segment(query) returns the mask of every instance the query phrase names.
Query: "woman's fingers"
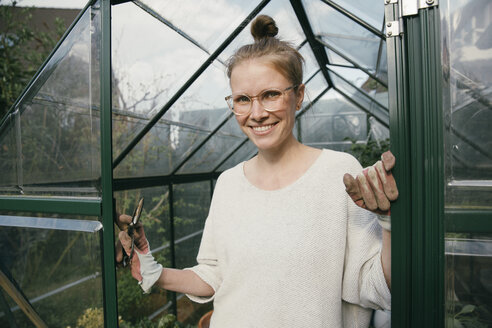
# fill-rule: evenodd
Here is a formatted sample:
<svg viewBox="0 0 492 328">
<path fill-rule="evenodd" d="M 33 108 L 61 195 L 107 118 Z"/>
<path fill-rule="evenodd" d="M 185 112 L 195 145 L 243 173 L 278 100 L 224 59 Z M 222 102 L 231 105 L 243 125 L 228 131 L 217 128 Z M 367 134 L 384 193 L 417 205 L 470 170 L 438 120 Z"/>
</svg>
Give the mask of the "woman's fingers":
<svg viewBox="0 0 492 328">
<path fill-rule="evenodd" d="M 381 155 L 381 159 L 383 163 L 384 167 L 386 171 L 390 171 L 395 165 L 396 161 L 396 159 L 392 153 L 388 150 Z"/>
<path fill-rule="evenodd" d="M 388 215 L 392 201 L 398 199 L 398 191 L 394 177 L 390 171 L 395 166 L 395 156 L 389 151 L 383 153 L 380 160 L 372 166 L 364 169 L 362 173 L 355 178 L 349 174 L 345 174 L 343 178 L 347 193 L 358 206 L 380 214 L 384 214 Z"/>
<path fill-rule="evenodd" d="M 130 254 L 131 250 L 132 243 L 132 239 L 131 238 L 126 231 L 120 231 L 119 235 L 119 239 L 124 249 L 127 254 Z"/>
<path fill-rule="evenodd" d="M 384 166 L 382 162 L 382 161 L 378 161 L 374 166 L 378 174 L 383 186 L 384 192 L 387 197 L 390 201 L 395 201 L 398 197 L 398 190 L 396 184 L 396 182 L 391 172 L 385 170 Z"/>
<path fill-rule="evenodd" d="M 132 219 L 133 218 L 129 215 L 123 214 L 119 215 L 118 215 L 116 219 L 116 223 L 121 231 L 125 231 L 128 229 L 128 225 L 131 223 Z"/>
<path fill-rule="evenodd" d="M 368 181 L 373 192 L 374 197 L 377 203 L 378 208 L 383 211 L 388 211 L 390 207 L 390 202 L 387 197 L 383 189 L 383 184 L 381 181 L 377 171 L 374 166 L 373 166 L 363 171 Z"/>
<path fill-rule="evenodd" d="M 359 187 L 357 182 L 352 175 L 346 173 L 343 178 L 343 181 L 346 187 L 346 191 L 356 205 L 365 208 L 364 201 L 360 192 Z"/>
<path fill-rule="evenodd" d="M 369 184 L 368 180 L 366 177 L 365 173 L 360 173 L 362 174 L 358 174 L 356 180 L 358 184 L 366 208 L 372 211 L 376 210 L 378 207 L 378 203 L 377 203 L 375 195 L 372 189 Z"/>
</svg>

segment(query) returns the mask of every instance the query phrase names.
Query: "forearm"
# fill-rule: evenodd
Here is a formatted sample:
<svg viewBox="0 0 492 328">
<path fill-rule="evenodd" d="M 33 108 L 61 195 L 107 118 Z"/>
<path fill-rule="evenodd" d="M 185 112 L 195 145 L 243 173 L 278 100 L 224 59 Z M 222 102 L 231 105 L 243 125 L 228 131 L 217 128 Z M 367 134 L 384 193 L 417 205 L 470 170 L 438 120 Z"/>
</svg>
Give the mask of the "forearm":
<svg viewBox="0 0 492 328">
<path fill-rule="evenodd" d="M 168 268 L 164 268 L 159 278 L 156 283 L 160 287 L 164 289 L 186 294 L 190 294 L 195 296 L 208 297 L 213 295 L 214 291 L 212 287 L 205 282 L 194 272 L 190 270 L 181 270 Z"/>
<path fill-rule="evenodd" d="M 381 259 L 384 276 L 389 289 L 391 289 L 391 232 L 387 230 L 383 229 Z"/>
</svg>

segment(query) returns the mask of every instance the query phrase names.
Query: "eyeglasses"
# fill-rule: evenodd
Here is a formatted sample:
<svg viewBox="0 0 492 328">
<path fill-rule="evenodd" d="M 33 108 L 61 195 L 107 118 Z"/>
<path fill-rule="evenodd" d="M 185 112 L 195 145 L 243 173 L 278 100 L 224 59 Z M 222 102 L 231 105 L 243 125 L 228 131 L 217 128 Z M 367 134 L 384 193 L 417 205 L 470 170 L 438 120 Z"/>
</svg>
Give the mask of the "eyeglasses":
<svg viewBox="0 0 492 328">
<path fill-rule="evenodd" d="M 248 114 L 251 112 L 253 101 L 256 98 L 261 106 L 267 111 L 272 112 L 276 111 L 281 109 L 283 104 L 284 96 L 286 92 L 293 89 L 299 85 L 294 85 L 282 90 L 275 88 L 267 89 L 255 96 L 249 96 L 249 95 L 240 93 L 227 96 L 225 99 L 230 109 L 234 114 L 239 116 Z"/>
</svg>

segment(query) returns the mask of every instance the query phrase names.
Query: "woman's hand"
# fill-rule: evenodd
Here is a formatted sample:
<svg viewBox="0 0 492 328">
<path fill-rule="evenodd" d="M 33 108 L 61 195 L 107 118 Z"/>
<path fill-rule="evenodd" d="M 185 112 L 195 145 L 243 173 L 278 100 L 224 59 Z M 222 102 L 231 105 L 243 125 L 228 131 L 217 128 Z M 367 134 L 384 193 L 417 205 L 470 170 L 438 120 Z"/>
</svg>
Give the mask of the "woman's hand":
<svg viewBox="0 0 492 328">
<path fill-rule="evenodd" d="M 380 161 L 376 162 L 373 166 L 366 168 L 355 178 L 348 173 L 344 175 L 343 179 L 347 192 L 357 206 L 373 212 L 379 215 L 380 219 L 388 222 L 386 226 L 382 224 L 385 229 L 390 230 L 389 220 L 390 210 L 390 203 L 398 198 L 398 191 L 395 180 L 390 170 L 395 166 L 395 156 L 389 151 L 382 154 Z"/>
<path fill-rule="evenodd" d="M 118 266 L 122 266 L 125 255 L 124 256 L 123 252 L 130 256 L 129 260 L 132 276 L 137 280 L 145 293 L 149 292 L 151 288 L 159 278 L 162 272 L 162 265 L 156 262 L 150 251 L 150 246 L 146 238 L 143 226 L 140 221 L 135 225 L 133 235 L 133 241 L 128 232 L 128 227 L 133 217 L 124 214 L 118 216 L 117 223 L 118 227 L 120 228 L 119 239 L 116 245 L 116 262 Z M 133 244 L 133 253 L 132 250 L 132 242 Z"/>
</svg>

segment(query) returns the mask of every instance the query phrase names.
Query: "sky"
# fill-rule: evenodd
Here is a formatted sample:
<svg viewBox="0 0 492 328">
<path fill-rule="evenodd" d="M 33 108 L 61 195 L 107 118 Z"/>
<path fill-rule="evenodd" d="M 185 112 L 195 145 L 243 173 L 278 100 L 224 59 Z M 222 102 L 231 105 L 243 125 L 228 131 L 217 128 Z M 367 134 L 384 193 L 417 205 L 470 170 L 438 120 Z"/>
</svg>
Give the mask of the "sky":
<svg viewBox="0 0 492 328">
<path fill-rule="evenodd" d="M 70 8 L 83 9 L 86 4 L 89 0 L 18 0 L 18 6 L 32 6 L 36 7 L 55 8 Z M 8 1 L 2 0 L 1 2 L 4 3 Z"/>
</svg>

